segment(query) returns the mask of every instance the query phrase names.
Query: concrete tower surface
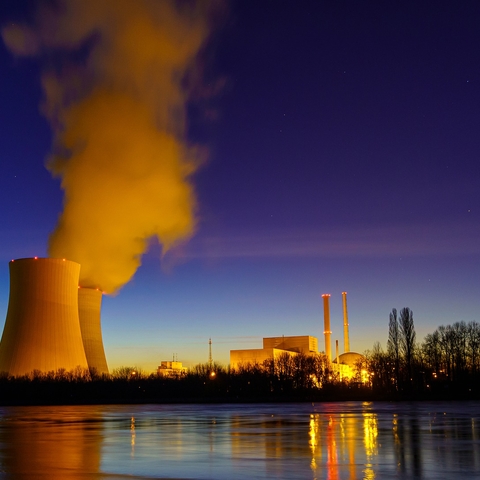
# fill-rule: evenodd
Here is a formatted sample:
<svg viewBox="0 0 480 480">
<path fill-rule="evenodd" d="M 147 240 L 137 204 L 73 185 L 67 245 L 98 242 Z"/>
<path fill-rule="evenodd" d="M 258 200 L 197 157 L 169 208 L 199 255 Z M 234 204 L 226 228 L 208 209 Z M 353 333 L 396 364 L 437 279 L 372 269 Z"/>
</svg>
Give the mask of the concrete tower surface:
<svg viewBox="0 0 480 480">
<path fill-rule="evenodd" d="M 88 365 L 90 369 L 94 369 L 98 374 L 109 374 L 105 355 L 102 337 L 101 326 L 101 315 L 100 317 L 102 298 L 102 293 L 99 289 L 85 288 L 78 288 L 78 308 L 81 332 L 84 347 Z"/>
<path fill-rule="evenodd" d="M 330 363 L 332 359 L 331 354 L 331 339 L 330 318 L 330 310 L 329 306 L 330 294 L 322 294 L 324 309 L 324 326 L 325 348 L 325 353 Z"/>
<path fill-rule="evenodd" d="M 343 322 L 344 330 L 344 352 L 349 352 L 350 350 L 349 337 L 349 325 L 348 321 L 347 300 L 347 292 L 342 292 L 343 310 L 343 314 L 344 324 Z"/>
<path fill-rule="evenodd" d="M 88 366 L 82 341 L 78 311 L 78 285 L 80 268 L 79 264 L 68 260 L 44 258 L 26 258 L 11 261 L 9 265 L 10 275 L 10 289 L 8 309 L 5 325 L 0 345 L 0 372 L 6 372 L 12 376 L 20 376 L 30 374 L 35 370 L 42 372 L 56 371 L 61 368 L 69 371 L 79 367 L 87 370 Z"/>
</svg>

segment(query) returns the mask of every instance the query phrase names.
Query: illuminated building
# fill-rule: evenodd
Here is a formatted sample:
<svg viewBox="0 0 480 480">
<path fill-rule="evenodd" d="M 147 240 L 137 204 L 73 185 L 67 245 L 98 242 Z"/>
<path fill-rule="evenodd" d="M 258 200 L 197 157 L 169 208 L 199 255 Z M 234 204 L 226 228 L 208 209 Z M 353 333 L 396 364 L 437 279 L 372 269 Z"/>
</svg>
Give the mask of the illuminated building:
<svg viewBox="0 0 480 480">
<path fill-rule="evenodd" d="M 347 305 L 347 292 L 342 292 L 343 317 L 344 345 L 344 353 L 338 355 L 338 340 L 337 343 L 337 350 L 336 357 L 332 364 L 334 368 L 339 374 L 341 378 L 349 379 L 355 376 L 359 364 L 364 360 L 364 356 L 358 353 L 350 351 L 348 314 Z M 361 378 L 363 382 L 365 379 Z"/>
<path fill-rule="evenodd" d="M 79 368 L 93 370 L 100 374 L 109 374 L 103 345 L 100 321 L 102 291 L 95 289 L 78 287 L 80 264 L 63 259 L 28 258 L 10 261 L 10 293 L 8 311 L 0 348 L 0 371 L 16 376 L 31 374 L 34 370 L 45 373 L 62 369 L 69 371 Z"/>
<path fill-rule="evenodd" d="M 158 375 L 166 377 L 176 377 L 181 376 L 186 374 L 188 370 L 186 367 L 183 367 L 182 362 L 174 361 L 162 361 L 160 366 L 158 366 L 157 373 Z"/>
<path fill-rule="evenodd" d="M 275 360 L 286 353 L 292 356 L 299 354 L 314 355 L 318 354 L 318 341 L 316 337 L 310 336 L 283 336 L 279 337 L 269 337 L 263 338 L 263 348 L 259 349 L 230 350 L 230 364 L 231 368 L 235 369 L 242 365 L 260 365 L 267 360 Z M 338 353 L 338 340 L 337 343 L 336 357 L 332 362 L 331 353 L 331 343 L 330 308 L 329 304 L 330 298 L 330 294 L 323 294 L 325 353 L 331 366 L 333 371 L 339 375 L 340 379 L 351 379 L 357 372 L 357 367 L 364 359 L 363 355 L 355 352 L 351 352 L 347 350 L 341 354 Z M 350 349 L 349 336 L 349 329 L 347 307 L 346 292 L 342 292 L 343 308 L 343 321 L 344 345 L 345 349 Z"/>
<path fill-rule="evenodd" d="M 232 368 L 238 368 L 239 365 L 253 364 L 262 364 L 265 360 L 276 359 L 281 355 L 285 353 L 289 354 L 293 356 L 299 353 L 310 354 L 314 354 L 318 353 L 318 343 L 317 338 L 310 336 L 283 336 L 279 337 L 269 337 L 263 338 L 263 349 L 230 350 L 230 364 Z"/>
<path fill-rule="evenodd" d="M 0 346 L 0 372 L 5 372 L 12 376 L 30 375 L 33 371 L 48 372 L 64 369 L 70 371 L 78 368 L 87 369 L 88 365 L 81 333 L 78 309 L 78 286 L 80 267 L 78 263 L 62 259 L 26 258 L 27 259 L 12 260 L 9 265 L 10 277 L 10 291 L 7 315 Z"/>
</svg>

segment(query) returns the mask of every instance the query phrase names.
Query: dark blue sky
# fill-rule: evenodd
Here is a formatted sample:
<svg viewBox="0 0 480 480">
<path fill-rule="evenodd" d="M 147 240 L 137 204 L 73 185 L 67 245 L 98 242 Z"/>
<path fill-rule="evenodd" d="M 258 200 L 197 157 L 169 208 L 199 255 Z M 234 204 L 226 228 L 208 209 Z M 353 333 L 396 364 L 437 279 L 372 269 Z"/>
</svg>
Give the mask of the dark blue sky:
<svg viewBox="0 0 480 480">
<path fill-rule="evenodd" d="M 196 363 L 208 359 L 208 337 L 212 337 L 215 359 L 227 364 L 229 349 L 260 347 L 262 336 L 306 334 L 317 336 L 323 349 L 321 293 L 331 293 L 333 337 L 341 340 L 341 291 L 348 291 L 352 349 L 362 352 L 378 340 L 385 344 L 390 309 L 412 307 L 419 339 L 442 324 L 478 319 L 480 205 L 478 156 L 480 149 L 479 123 L 480 105 L 480 6 L 475 2 L 411 2 L 235 1 L 230 6 L 205 53 L 206 86 L 223 85 L 214 97 L 190 106 L 190 138 L 209 147 L 209 159 L 193 178 L 198 198 L 199 231 L 187 245 L 159 264 L 160 248 L 154 244 L 132 282 L 104 302 L 102 327 L 110 366 L 135 363 L 148 370 L 177 353 L 180 361 Z M 46 254 L 47 241 L 62 208 L 62 192 L 43 165 L 51 144 L 51 131 L 38 109 L 41 101 L 40 61 L 15 57 L 1 44 L 0 49 L 0 196 L 2 217 L 0 227 L 0 311 L 7 312 L 9 259 Z M 36 3 L 4 1 L 0 7 L 2 24 L 28 17 Z"/>
</svg>

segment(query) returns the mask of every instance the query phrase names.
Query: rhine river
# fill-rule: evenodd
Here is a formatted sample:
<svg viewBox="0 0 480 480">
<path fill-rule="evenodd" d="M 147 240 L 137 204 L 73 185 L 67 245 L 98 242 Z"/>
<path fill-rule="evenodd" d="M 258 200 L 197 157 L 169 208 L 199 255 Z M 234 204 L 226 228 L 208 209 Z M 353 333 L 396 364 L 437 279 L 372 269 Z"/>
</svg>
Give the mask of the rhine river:
<svg viewBox="0 0 480 480">
<path fill-rule="evenodd" d="M 143 405 L 33 407 L 0 407 L 0 478 L 11 479 L 213 479 L 326 479 L 330 480 L 379 479 L 480 479 L 480 402 L 428 402 L 422 403 L 345 402 L 341 403 L 295 404 Z"/>
</svg>

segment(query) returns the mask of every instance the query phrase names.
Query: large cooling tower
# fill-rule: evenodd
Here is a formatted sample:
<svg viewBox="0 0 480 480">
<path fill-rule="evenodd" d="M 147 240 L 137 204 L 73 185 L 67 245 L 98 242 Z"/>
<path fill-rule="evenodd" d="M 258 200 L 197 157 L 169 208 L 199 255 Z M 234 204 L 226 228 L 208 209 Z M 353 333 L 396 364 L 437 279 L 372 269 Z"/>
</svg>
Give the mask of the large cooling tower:
<svg viewBox="0 0 480 480">
<path fill-rule="evenodd" d="M 79 367 L 87 370 L 88 366 L 81 335 L 78 311 L 78 285 L 80 268 L 79 264 L 68 260 L 41 258 L 28 258 L 10 261 L 10 291 L 7 315 L 0 346 L 0 372 L 6 372 L 14 377 L 32 373 L 35 370 L 46 372 L 62 369 L 69 371 Z"/>
<path fill-rule="evenodd" d="M 108 374 L 108 369 L 102 339 L 100 314 L 102 298 L 102 292 L 96 289 L 88 288 L 78 288 L 78 301 L 80 325 L 84 347 L 88 365 L 90 369 L 95 369 L 97 373 L 101 374 L 103 373 Z"/>
</svg>

